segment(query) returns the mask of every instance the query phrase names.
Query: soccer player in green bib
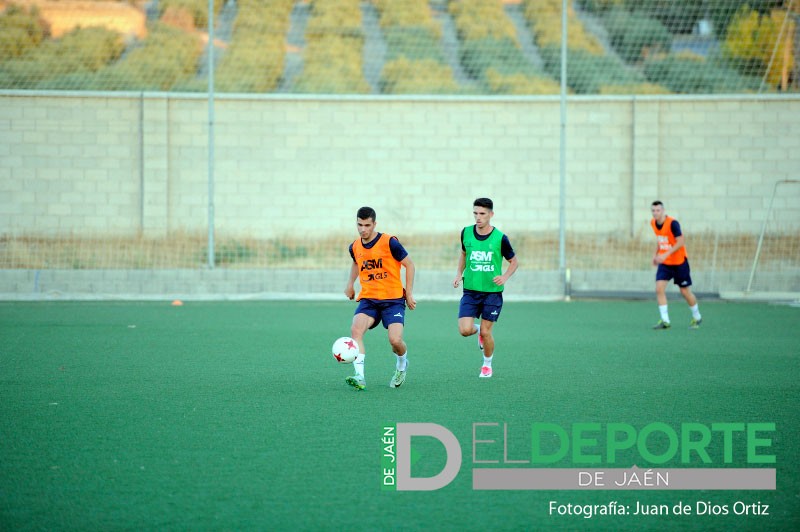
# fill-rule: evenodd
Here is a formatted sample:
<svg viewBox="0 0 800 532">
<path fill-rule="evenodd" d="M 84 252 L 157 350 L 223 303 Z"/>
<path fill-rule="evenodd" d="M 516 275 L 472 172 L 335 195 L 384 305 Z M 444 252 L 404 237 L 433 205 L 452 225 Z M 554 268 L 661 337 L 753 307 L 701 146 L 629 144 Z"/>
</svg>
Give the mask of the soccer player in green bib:
<svg viewBox="0 0 800 532">
<path fill-rule="evenodd" d="M 461 252 L 459 258 L 457 273 L 453 285 L 456 289 L 463 282 L 463 294 L 459 305 L 458 326 L 460 334 L 466 337 L 479 333 L 479 346 L 484 355 L 479 378 L 492 378 L 492 365 L 495 343 L 492 333 L 493 327 L 499 317 L 503 304 L 502 292 L 505 284 L 518 268 L 517 258 L 507 236 L 491 225 L 491 220 L 494 214 L 492 200 L 488 198 L 477 198 L 473 204 L 474 225 L 463 228 L 461 232 Z M 502 273 L 503 259 L 509 262 L 506 272 Z M 480 324 L 474 321 L 480 317 Z"/>
</svg>

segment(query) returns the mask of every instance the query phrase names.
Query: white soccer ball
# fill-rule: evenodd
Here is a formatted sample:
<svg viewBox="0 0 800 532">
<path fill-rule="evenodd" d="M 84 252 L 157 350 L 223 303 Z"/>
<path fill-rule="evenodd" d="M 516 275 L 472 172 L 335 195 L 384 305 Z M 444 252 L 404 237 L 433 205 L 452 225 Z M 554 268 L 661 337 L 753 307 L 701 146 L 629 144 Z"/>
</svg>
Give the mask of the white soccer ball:
<svg viewBox="0 0 800 532">
<path fill-rule="evenodd" d="M 359 347 L 357 342 L 353 339 L 349 337 L 341 337 L 334 342 L 332 348 L 332 353 L 335 360 L 340 363 L 352 363 L 355 359 L 359 352 Z"/>
</svg>

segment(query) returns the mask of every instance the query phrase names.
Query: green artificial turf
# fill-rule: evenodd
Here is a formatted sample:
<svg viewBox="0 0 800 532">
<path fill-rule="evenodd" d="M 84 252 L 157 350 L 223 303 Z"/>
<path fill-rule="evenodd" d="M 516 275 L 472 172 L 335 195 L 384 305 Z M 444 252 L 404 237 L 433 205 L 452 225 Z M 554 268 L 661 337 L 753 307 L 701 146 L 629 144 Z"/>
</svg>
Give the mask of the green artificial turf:
<svg viewBox="0 0 800 532">
<path fill-rule="evenodd" d="M 352 366 L 336 364 L 329 351 L 334 338 L 349 334 L 353 302 L 190 302 L 177 307 L 165 302 L 60 302 L 0 303 L 0 529 L 104 530 L 125 529 L 441 529 L 464 530 L 513 529 L 796 529 L 800 521 L 798 444 L 800 440 L 800 309 L 785 306 L 700 302 L 705 322 L 700 330 L 687 330 L 690 314 L 683 302 L 671 302 L 672 330 L 651 331 L 658 318 L 655 302 L 583 301 L 564 303 L 507 303 L 494 332 L 497 345 L 493 379 L 478 379 L 481 357 L 475 337 L 461 338 L 456 327 L 457 303 L 423 302 L 406 317 L 409 376 L 400 390 L 387 387 L 395 364 L 382 326 L 367 333 L 366 392 L 357 392 L 344 385 Z M 474 423 L 495 423 L 508 428 L 508 458 L 530 458 L 530 427 L 536 421 L 569 427 L 575 423 L 627 423 L 639 428 L 651 423 L 776 423 L 770 451 L 776 459 L 777 474 L 777 491 L 639 491 L 472 490 Z M 424 422 L 440 424 L 456 435 L 463 452 L 461 471 L 449 485 L 431 492 L 381 491 L 381 437 L 384 424 Z M 728 516 L 595 516 L 550 515 L 550 501 L 566 504 L 667 504 L 709 502 L 729 507 Z M 445 448 L 432 438 L 414 439 L 414 477 L 435 476 L 446 460 Z M 736 439 L 732 463 L 688 464 L 692 467 L 748 467 L 742 441 Z M 734 502 L 769 504 L 767 516 L 739 516 L 732 513 Z M 483 456 L 503 461 L 502 447 L 484 446 Z M 637 456 L 624 452 L 617 464 L 597 467 L 630 467 Z M 665 465 L 637 463 L 638 467 L 682 467 L 675 461 Z M 567 458 L 551 467 L 577 467 Z"/>
</svg>

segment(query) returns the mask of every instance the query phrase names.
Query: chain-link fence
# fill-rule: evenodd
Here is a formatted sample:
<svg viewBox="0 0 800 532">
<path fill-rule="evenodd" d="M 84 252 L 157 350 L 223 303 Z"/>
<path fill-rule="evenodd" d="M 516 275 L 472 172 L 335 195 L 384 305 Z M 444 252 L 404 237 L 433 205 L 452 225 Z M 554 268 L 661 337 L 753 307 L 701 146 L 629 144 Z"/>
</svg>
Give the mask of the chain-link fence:
<svg viewBox="0 0 800 532">
<path fill-rule="evenodd" d="M 0 18 L 0 89 L 151 91 L 205 91 L 208 85 L 209 33 L 213 34 L 216 91 L 231 93 L 531 95 L 559 93 L 561 59 L 561 0 L 215 0 L 212 32 L 209 28 L 208 0 L 97 1 L 81 0 L 3 0 Z M 680 94 L 797 92 L 800 85 L 798 63 L 800 0 L 570 0 L 568 12 L 568 86 L 574 94 Z"/>
<path fill-rule="evenodd" d="M 649 202 L 661 198 L 685 225 L 692 263 L 705 292 L 743 289 L 800 292 L 800 187 L 789 185 L 771 202 L 774 182 L 797 179 L 800 127 L 798 123 L 798 1 L 673 1 L 585 0 L 568 2 L 567 123 L 559 124 L 562 0 L 312 0 L 215 1 L 211 18 L 207 0 L 100 1 L 0 0 L 0 270 L 33 273 L 0 291 L 24 292 L 40 271 L 202 271 L 210 265 L 221 270 L 333 271 L 346 267 L 346 245 L 353 239 L 352 215 L 362 203 L 377 207 L 384 229 L 400 235 L 424 271 L 449 272 L 455 268 L 457 230 L 469 223 L 472 198 L 491 195 L 499 204 L 499 226 L 513 236 L 524 274 L 552 277 L 562 295 L 566 279 L 559 260 L 561 229 L 572 290 L 596 293 L 650 289 L 653 235 L 647 225 Z M 216 118 L 208 115 L 209 42 L 213 43 Z M 130 291 L 114 276 L 111 288 L 87 280 L 84 290 Z M 304 291 L 328 292 L 329 280 L 310 276 Z M 559 228 L 559 202 L 565 201 L 566 225 Z M 559 150 L 565 150 L 566 170 L 560 177 Z M 566 182 L 567 197 L 559 197 L 559 181 Z M 566 129 L 566 147 L 559 142 L 559 127 Z"/>
</svg>

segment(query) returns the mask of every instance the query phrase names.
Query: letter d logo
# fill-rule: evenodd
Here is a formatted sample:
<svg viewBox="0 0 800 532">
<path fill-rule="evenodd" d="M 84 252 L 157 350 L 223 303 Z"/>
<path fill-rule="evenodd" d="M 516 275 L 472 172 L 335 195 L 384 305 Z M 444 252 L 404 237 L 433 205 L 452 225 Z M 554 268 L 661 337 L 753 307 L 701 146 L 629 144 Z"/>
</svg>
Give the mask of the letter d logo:
<svg viewBox="0 0 800 532">
<path fill-rule="evenodd" d="M 396 440 L 397 464 L 396 491 L 430 491 L 439 489 L 450 483 L 456 476 L 461 468 L 462 454 L 458 440 L 450 431 L 440 425 L 432 423 L 397 423 L 396 428 L 397 439 Z M 416 478 L 411 478 L 411 442 L 412 436 L 427 436 L 435 438 L 444 445 L 447 457 L 444 469 L 434 477 Z"/>
</svg>

